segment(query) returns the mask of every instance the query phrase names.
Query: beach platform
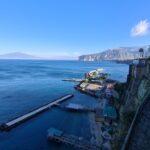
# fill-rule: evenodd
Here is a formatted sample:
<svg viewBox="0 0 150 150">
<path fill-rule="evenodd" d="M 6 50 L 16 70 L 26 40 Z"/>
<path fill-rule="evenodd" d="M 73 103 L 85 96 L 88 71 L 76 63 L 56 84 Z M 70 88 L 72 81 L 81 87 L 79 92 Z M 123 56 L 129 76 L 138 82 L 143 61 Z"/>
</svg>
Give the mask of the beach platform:
<svg viewBox="0 0 150 150">
<path fill-rule="evenodd" d="M 95 93 L 95 92 L 84 89 L 83 89 L 78 85 L 76 86 L 74 86 L 74 88 L 84 94 L 86 94 L 96 98 L 98 98 L 98 97 Z"/>
<path fill-rule="evenodd" d="M 0 126 L 0 130 L 5 131 L 7 131 L 20 124 L 23 122 L 24 122 L 30 119 L 43 112 L 60 103 L 64 101 L 73 97 L 75 95 L 69 94 L 64 96 L 63 96 L 57 99 L 52 101 L 47 104 L 45 104 L 45 105 L 35 109 L 32 111 L 26 114 L 16 118 L 6 123 L 1 124 Z"/>
</svg>

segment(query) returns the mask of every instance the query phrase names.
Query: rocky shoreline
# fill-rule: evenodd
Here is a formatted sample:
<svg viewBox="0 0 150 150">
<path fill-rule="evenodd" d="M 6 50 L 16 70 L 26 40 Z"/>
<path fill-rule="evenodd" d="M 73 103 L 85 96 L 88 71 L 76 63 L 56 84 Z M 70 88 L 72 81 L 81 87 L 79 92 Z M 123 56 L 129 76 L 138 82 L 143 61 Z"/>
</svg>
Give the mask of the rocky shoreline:
<svg viewBox="0 0 150 150">
<path fill-rule="evenodd" d="M 91 131 L 91 142 L 95 142 L 97 144 L 103 149 L 111 150 L 112 149 L 116 150 L 119 149 L 126 150 L 126 141 L 130 142 L 128 137 L 132 136 L 130 135 L 130 130 L 135 130 L 130 127 L 134 122 L 134 117 L 138 109 L 147 98 L 150 97 L 150 59 L 140 59 L 135 65 L 134 62 L 129 65 L 129 72 L 128 77 L 126 83 L 120 83 L 116 81 L 109 79 L 106 73 L 104 73 L 98 70 L 92 71 L 85 75 L 85 79 L 78 84 L 75 88 L 81 92 L 89 95 L 96 98 L 98 102 L 97 107 L 94 112 L 89 114 L 90 127 Z M 137 135 L 142 135 L 144 134 L 139 132 L 145 131 L 144 127 L 140 126 L 140 129 Z M 150 120 L 147 119 L 144 124 L 149 124 Z M 145 110 L 145 116 L 147 111 L 149 114 L 148 110 Z M 136 133 L 134 133 L 134 138 L 136 136 Z M 134 141 L 136 144 L 136 137 Z M 150 146 L 146 145 L 145 148 Z"/>
</svg>

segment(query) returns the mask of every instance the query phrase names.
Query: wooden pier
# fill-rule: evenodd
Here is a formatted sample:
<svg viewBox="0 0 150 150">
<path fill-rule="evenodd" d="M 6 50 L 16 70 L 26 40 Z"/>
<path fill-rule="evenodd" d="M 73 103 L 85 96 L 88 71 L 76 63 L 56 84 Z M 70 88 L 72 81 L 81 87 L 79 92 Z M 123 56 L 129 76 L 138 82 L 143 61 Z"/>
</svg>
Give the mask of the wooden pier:
<svg viewBox="0 0 150 150">
<path fill-rule="evenodd" d="M 99 150 L 100 148 L 100 146 L 95 145 L 97 144 L 92 144 L 92 143 L 86 140 L 81 137 L 79 137 L 72 135 L 65 134 L 64 132 L 54 128 L 50 128 L 48 131 L 48 137 L 47 135 L 48 140 L 50 140 L 54 141 L 58 143 L 62 143 L 67 144 L 71 146 L 73 146 L 80 149 L 89 150 Z"/>
<path fill-rule="evenodd" d="M 37 108 L 34 110 L 26 114 L 16 118 L 6 123 L 1 124 L 0 126 L 0 130 L 5 131 L 7 131 L 20 124 L 23 122 L 25 122 L 25 121 L 30 119 L 31 118 L 32 118 L 37 115 L 49 109 L 53 106 L 57 105 L 57 104 L 62 102 L 73 97 L 75 95 L 70 94 L 68 95 L 66 95 L 47 104 L 38 108 Z"/>
</svg>

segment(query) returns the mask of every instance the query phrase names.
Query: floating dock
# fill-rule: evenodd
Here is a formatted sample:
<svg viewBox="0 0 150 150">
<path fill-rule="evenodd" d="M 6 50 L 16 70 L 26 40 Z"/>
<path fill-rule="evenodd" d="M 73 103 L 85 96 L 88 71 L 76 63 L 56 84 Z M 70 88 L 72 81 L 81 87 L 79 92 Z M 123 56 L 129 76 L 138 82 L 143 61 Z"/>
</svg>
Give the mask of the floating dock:
<svg viewBox="0 0 150 150">
<path fill-rule="evenodd" d="M 1 124 L 0 126 L 0 130 L 5 131 L 9 130 L 23 122 L 24 122 L 29 119 L 32 118 L 37 115 L 49 109 L 53 106 L 57 105 L 57 104 L 62 102 L 73 97 L 75 95 L 70 94 L 68 95 L 66 95 L 49 103 L 34 110 L 26 114 L 12 120 L 6 123 Z"/>
<path fill-rule="evenodd" d="M 80 104 L 70 103 L 64 106 L 58 105 L 58 107 L 60 107 L 62 109 L 70 111 L 79 112 L 94 112 L 95 111 L 94 108 L 85 106 Z"/>
<path fill-rule="evenodd" d="M 98 146 L 95 144 L 93 144 L 86 140 L 81 137 L 79 137 L 72 135 L 65 134 L 64 132 L 54 128 L 50 128 L 48 131 L 48 137 L 47 135 L 48 140 L 50 140 L 54 141 L 58 143 L 62 143 L 70 145 L 80 149 L 89 150 L 99 150 L 100 148 L 100 146 Z"/>
</svg>

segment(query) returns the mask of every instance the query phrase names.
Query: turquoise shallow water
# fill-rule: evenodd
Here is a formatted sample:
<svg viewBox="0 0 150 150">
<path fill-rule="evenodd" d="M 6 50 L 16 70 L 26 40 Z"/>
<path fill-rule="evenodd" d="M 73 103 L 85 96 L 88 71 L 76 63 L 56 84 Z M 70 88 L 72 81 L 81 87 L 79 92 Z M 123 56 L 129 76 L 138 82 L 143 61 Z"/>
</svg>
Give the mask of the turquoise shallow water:
<svg viewBox="0 0 150 150">
<path fill-rule="evenodd" d="M 106 61 L 104 62 L 90 62 L 68 61 L 52 61 L 12 60 L 0 60 L 0 123 L 5 122 L 23 114 L 52 100 L 66 94 L 71 93 L 75 95 L 75 97 L 68 101 L 72 101 L 75 103 L 81 103 L 87 105 L 94 105 L 97 101 L 93 98 L 80 93 L 73 88 L 74 84 L 69 82 L 62 81 L 62 79 L 69 78 L 82 78 L 85 72 L 101 67 L 107 72 L 111 74 L 111 78 L 116 79 L 122 81 L 126 81 L 126 76 L 128 72 L 128 65 L 122 64 L 118 64 Z M 52 109 L 26 122 L 15 128 L 9 132 L 0 132 L 0 150 L 27 150 L 40 149 L 45 150 L 52 149 L 70 149 L 70 147 L 50 142 L 47 142 L 46 135 L 47 137 L 47 129 L 51 127 L 55 127 L 72 134 L 85 137 L 86 139 L 90 139 L 90 132 L 88 118 L 86 114 L 70 113 L 55 108 Z"/>
</svg>

